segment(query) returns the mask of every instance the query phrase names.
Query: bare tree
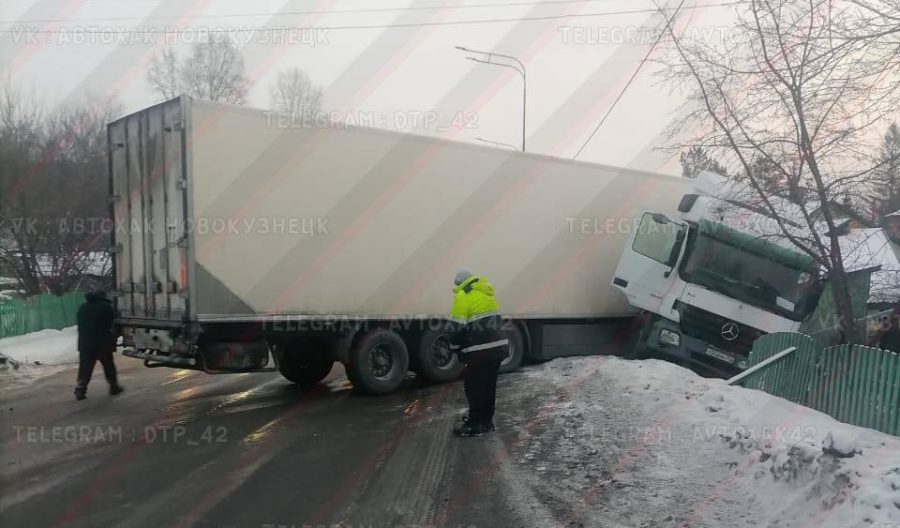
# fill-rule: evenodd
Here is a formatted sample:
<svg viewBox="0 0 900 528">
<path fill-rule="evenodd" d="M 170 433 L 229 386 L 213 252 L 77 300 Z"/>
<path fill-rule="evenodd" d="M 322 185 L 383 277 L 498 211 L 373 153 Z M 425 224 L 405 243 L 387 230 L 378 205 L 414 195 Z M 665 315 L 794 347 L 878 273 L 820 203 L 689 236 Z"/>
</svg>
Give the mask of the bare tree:
<svg viewBox="0 0 900 528">
<path fill-rule="evenodd" d="M 250 83 L 244 76 L 244 62 L 240 52 L 227 36 L 214 34 L 205 41 L 193 45 L 189 55 L 181 61 L 172 49 L 168 49 L 161 55 L 152 60 L 147 72 L 147 81 L 162 98 L 169 99 L 181 93 L 200 99 L 238 104 L 244 104 Z"/>
<path fill-rule="evenodd" d="M 879 151 L 876 156 L 876 161 L 880 164 L 875 174 L 875 182 L 876 188 L 874 194 L 882 199 L 879 209 L 880 214 L 888 214 L 900 209 L 900 125 L 892 122 L 884 135 Z"/>
<path fill-rule="evenodd" d="M 673 137 L 694 133 L 691 144 L 702 144 L 727 156 L 736 170 L 731 174 L 750 188 L 756 208 L 767 212 L 776 222 L 781 236 L 820 263 L 826 273 L 836 302 L 838 324 L 846 341 L 857 341 L 854 313 L 835 218 L 827 205 L 857 191 L 879 166 L 871 157 L 873 132 L 896 107 L 898 87 L 894 60 L 880 39 L 885 35 L 862 34 L 861 11 L 848 4 L 836 9 L 831 0 L 741 0 L 736 7 L 736 25 L 719 46 L 680 36 L 671 26 L 667 35 L 673 52 L 663 71 L 668 81 L 687 95 L 682 119 L 672 126 Z M 806 198 L 798 202 L 800 218 L 790 222 L 773 198 L 770 187 L 754 167 L 764 159 L 769 179 L 774 175 L 791 196 Z M 814 204 L 821 204 L 821 223 L 811 214 Z"/>
<path fill-rule="evenodd" d="M 153 58 L 148 68 L 147 75 L 147 79 L 152 88 L 165 99 L 170 99 L 176 97 L 183 90 L 181 85 L 178 58 L 173 48 L 166 48 L 160 56 Z"/>
<path fill-rule="evenodd" d="M 845 27 L 840 28 L 842 32 L 842 37 L 850 41 L 865 41 L 878 48 L 885 53 L 886 66 L 896 71 L 900 68 L 900 54 L 897 54 L 897 50 L 900 45 L 900 0 L 846 0 L 857 8 L 854 18 L 850 19 Z"/>
<path fill-rule="evenodd" d="M 271 105 L 274 111 L 302 119 L 310 119 L 316 116 L 321 110 L 322 91 L 320 87 L 314 85 L 308 75 L 297 67 L 279 72 L 275 81 L 270 89 Z"/>
<path fill-rule="evenodd" d="M 22 91 L 7 85 L 0 87 L 0 194 L 3 198 L 0 208 L 0 266 L 4 275 L 10 275 L 17 279 L 21 291 L 27 295 L 50 292 L 60 294 L 78 287 L 88 273 L 101 275 L 108 271 L 109 227 L 103 221 L 108 215 L 108 191 L 105 124 L 119 111 L 115 102 L 103 100 L 45 111 L 41 105 L 23 95 Z"/>
</svg>

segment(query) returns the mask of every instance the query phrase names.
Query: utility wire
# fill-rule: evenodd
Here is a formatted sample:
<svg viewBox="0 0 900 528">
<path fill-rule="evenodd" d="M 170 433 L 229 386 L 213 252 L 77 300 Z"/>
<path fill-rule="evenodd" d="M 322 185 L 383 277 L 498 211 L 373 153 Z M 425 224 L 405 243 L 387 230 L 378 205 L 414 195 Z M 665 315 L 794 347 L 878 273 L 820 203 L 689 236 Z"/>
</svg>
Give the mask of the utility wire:
<svg viewBox="0 0 900 528">
<path fill-rule="evenodd" d="M 595 135 L 600 128 L 604 123 L 617 105 L 633 82 L 644 65 L 649 59 L 652 53 L 661 40 L 675 18 L 677 14 L 683 7 L 685 0 L 681 0 L 657 38 L 652 44 L 647 53 L 638 65 L 632 75 L 617 96 L 613 102 L 589 136 L 573 157 L 573 159 L 577 159 L 578 157 Z M 716 4 L 712 4 L 705 6 L 689 6 L 689 8 L 708 7 L 716 6 Z M 731 5 L 729 4 L 717 4 L 720 5 Z"/>
<path fill-rule="evenodd" d="M 392 7 L 370 8 L 358 8 L 268 12 L 242 13 L 229 13 L 218 15 L 202 15 L 192 18 L 210 18 L 214 19 L 229 18 L 266 17 L 287 15 L 344 14 L 392 12 L 403 11 L 427 11 L 454 10 L 476 8 L 498 8 L 545 5 L 574 4 L 619 1 L 617 0 L 548 0 L 544 1 L 521 1 L 506 3 L 480 3 L 451 5 Z M 133 20 L 168 20 L 182 18 L 177 15 L 160 15 L 143 17 L 137 16 L 94 18 L 75 18 L 65 19 L 55 18 L 16 20 L 1 20 L 1 24 L 26 23 L 45 23 L 94 22 Z"/>
<path fill-rule="evenodd" d="M 225 33 L 255 31 L 320 30 L 330 31 L 360 29 L 388 29 L 439 26 L 451 26 L 557 20 L 564 19 L 652 13 L 659 12 L 659 7 L 650 9 L 631 10 L 578 14 L 563 14 L 542 16 L 507 18 L 473 19 L 467 20 L 361 25 L 346 25 L 324 26 L 319 25 L 305 26 L 275 26 L 220 28 L 203 29 L 207 33 Z M 138 27 L 134 28 L 112 29 L 93 29 L 77 27 L 71 28 L 63 27 L 51 30 L 43 29 L 26 30 L 10 28 L 6 29 L 0 29 L 0 33 L 19 33 L 24 31 L 30 34 L 55 34 L 67 30 L 78 30 L 80 34 L 90 35 L 94 34 L 103 35 L 126 34 L 174 34 L 183 33 L 187 29 L 154 29 Z M 684 10 L 737 5 L 738 1 L 729 2 L 686 6 Z"/>
</svg>

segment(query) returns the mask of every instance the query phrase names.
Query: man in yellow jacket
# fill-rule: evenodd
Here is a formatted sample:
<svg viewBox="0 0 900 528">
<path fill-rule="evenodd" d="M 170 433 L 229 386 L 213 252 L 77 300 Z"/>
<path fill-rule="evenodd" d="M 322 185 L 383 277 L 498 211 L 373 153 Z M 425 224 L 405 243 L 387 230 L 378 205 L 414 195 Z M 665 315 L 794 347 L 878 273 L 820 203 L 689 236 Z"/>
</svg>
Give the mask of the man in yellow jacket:
<svg viewBox="0 0 900 528">
<path fill-rule="evenodd" d="M 497 376 L 501 362 L 508 356 L 509 341 L 502 329 L 502 319 L 492 286 L 485 277 L 476 276 L 465 267 L 456 272 L 454 279 L 454 297 L 450 315 L 458 326 L 450 341 L 465 366 L 463 377 L 466 397 L 469 405 L 469 411 L 462 424 L 454 430 L 457 435 L 467 437 L 478 436 L 494 430 L 493 418 L 495 405 Z"/>
</svg>

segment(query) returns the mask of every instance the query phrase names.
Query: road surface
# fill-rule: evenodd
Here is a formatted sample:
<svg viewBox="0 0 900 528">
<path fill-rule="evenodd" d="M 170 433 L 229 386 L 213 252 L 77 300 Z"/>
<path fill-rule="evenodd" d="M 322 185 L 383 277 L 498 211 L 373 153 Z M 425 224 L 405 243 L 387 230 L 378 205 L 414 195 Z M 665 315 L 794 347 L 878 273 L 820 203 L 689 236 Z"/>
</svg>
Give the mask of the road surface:
<svg viewBox="0 0 900 528">
<path fill-rule="evenodd" d="M 192 371 L 144 368 L 137 360 L 117 357 L 126 393 L 110 398 L 98 364 L 86 401 L 76 402 L 71 394 L 75 370 L 65 371 L 0 395 L 3 487 L 0 499 L 0 523 L 4 526 L 271 526 L 414 527 L 421 526 L 484 527 L 529 525 L 528 507 L 505 480 L 508 443 L 516 441 L 512 431 L 478 439 L 455 439 L 450 431 L 465 405 L 460 384 L 426 387 L 411 380 L 396 394 L 373 398 L 353 393 L 339 365 L 317 389 L 302 392 L 277 374 L 209 375 Z M 501 379 L 501 394 L 512 377 Z"/>
</svg>

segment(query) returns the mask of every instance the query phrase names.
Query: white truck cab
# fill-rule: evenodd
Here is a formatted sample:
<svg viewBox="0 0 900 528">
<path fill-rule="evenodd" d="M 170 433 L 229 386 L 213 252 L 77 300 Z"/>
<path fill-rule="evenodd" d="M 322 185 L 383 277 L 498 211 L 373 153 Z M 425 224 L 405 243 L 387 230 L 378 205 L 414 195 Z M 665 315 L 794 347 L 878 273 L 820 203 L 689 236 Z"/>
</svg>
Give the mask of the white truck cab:
<svg viewBox="0 0 900 528">
<path fill-rule="evenodd" d="M 758 213 L 742 210 L 740 226 L 721 213 L 723 200 L 692 193 L 683 196 L 675 219 L 653 212 L 645 212 L 624 251 L 616 270 L 612 285 L 624 292 L 629 304 L 643 311 L 630 353 L 637 355 L 650 351 L 702 365 L 727 376 L 748 368 L 747 356 L 755 339 L 766 333 L 796 331 L 802 322 L 815 309 L 820 292 L 818 266 L 813 258 L 777 241 L 777 237 L 763 233 L 771 230 L 771 220 Z"/>
</svg>

